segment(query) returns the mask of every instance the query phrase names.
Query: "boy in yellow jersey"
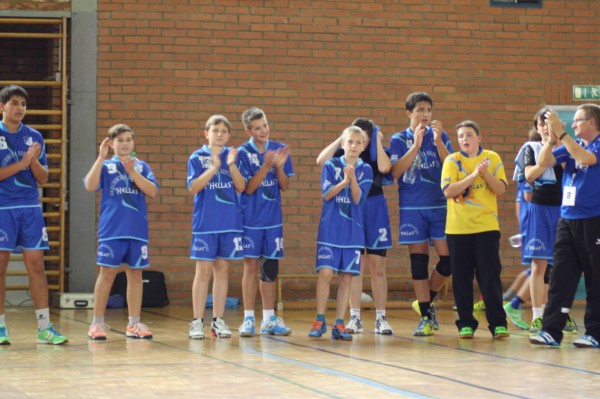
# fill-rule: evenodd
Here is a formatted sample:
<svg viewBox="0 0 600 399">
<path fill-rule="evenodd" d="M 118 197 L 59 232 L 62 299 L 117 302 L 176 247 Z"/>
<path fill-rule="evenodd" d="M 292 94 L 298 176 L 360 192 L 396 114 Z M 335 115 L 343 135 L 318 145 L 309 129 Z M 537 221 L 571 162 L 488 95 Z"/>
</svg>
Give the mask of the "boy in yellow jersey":
<svg viewBox="0 0 600 399">
<path fill-rule="evenodd" d="M 446 232 L 450 256 L 454 294 L 459 318 L 456 322 L 461 339 L 472 338 L 479 322 L 473 317 L 473 277 L 477 279 L 486 307 L 486 317 L 489 323 L 488 327 L 495 339 L 508 337 L 506 316 L 502 304 L 501 266 L 499 254 L 499 243 L 500 235 L 497 208 L 497 196 L 506 192 L 507 182 L 502 161 L 497 153 L 482 148 L 480 130 L 475 122 L 467 120 L 460 123 L 456 126 L 460 151 L 450 155 L 445 159 L 442 170 L 441 187 L 448 201 Z"/>
</svg>

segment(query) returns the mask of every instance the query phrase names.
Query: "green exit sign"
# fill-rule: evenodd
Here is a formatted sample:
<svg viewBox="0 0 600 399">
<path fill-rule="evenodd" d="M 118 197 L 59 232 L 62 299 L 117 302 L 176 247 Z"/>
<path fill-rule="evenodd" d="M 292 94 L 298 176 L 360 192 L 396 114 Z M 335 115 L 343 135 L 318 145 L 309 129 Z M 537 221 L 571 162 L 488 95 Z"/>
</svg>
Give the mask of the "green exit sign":
<svg viewBox="0 0 600 399">
<path fill-rule="evenodd" d="M 573 100 L 589 100 L 596 101 L 600 100 L 600 85 L 573 85 Z"/>
</svg>

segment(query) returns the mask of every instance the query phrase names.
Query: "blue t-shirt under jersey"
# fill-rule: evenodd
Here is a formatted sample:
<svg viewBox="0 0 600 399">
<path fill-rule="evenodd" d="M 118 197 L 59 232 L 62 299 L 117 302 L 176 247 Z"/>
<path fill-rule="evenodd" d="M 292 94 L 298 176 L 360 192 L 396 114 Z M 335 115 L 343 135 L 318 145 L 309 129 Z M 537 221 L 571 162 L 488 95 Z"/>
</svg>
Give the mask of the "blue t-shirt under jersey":
<svg viewBox="0 0 600 399">
<path fill-rule="evenodd" d="M 399 204 L 401 209 L 421 209 L 444 208 L 447 206 L 447 201 L 441 189 L 441 177 L 442 165 L 434 139 L 433 129 L 427 126 L 418 155 L 420 158 L 420 163 L 417 175 L 417 181 L 413 184 L 408 184 L 403 181 L 403 174 L 398 180 L 398 184 Z M 406 154 L 406 152 L 412 147 L 414 140 L 414 132 L 409 128 L 393 135 L 390 141 L 390 158 L 393 165 Z M 450 153 L 452 153 L 452 145 L 446 132 L 442 132 L 442 141 Z"/>
<path fill-rule="evenodd" d="M 220 155 L 221 167 L 206 186 L 194 196 L 194 206 L 192 222 L 192 234 L 222 233 L 227 232 L 242 232 L 242 216 L 238 196 L 231 177 L 231 173 L 226 161 L 231 148 L 225 147 Z M 188 161 L 187 187 L 190 187 L 194 180 L 212 166 L 212 156 L 208 145 L 204 146 L 192 153 Z M 241 173 L 242 168 L 238 159 L 237 163 Z"/>
<path fill-rule="evenodd" d="M 371 167 L 366 163 L 359 159 L 355 167 L 355 174 L 361 192 L 358 204 L 353 203 L 350 184 L 344 188 L 334 197 L 327 201 L 323 199 L 322 211 L 318 230 L 317 243 L 342 248 L 363 248 L 365 244 L 365 237 L 363 224 L 363 204 L 372 185 L 373 173 Z M 347 165 L 344 157 L 329 159 L 322 168 L 322 193 L 323 197 L 336 185 L 344 179 L 344 169 Z"/>
<path fill-rule="evenodd" d="M 16 133 L 11 133 L 4 124 L 0 121 L 0 167 L 6 167 L 21 160 L 30 147 L 36 142 L 41 145 L 41 151 L 38 157 L 38 161 L 43 167 L 47 168 L 46 148 L 42 136 L 38 131 L 23 124 L 21 124 Z M 38 186 L 34 176 L 29 167 L 5 179 L 0 182 L 0 209 L 9 209 L 33 207 L 40 207 Z"/>
<path fill-rule="evenodd" d="M 272 167 L 267 174 L 256 191 L 251 195 L 242 193 L 241 200 L 243 215 L 243 227 L 249 229 L 264 229 L 282 226 L 281 194 L 275 167 Z M 249 181 L 260 169 L 264 163 L 264 156 L 267 151 L 275 151 L 286 146 L 282 143 L 267 140 L 265 144 L 265 151 L 261 154 L 252 139 L 238 148 L 239 154 L 239 158 L 242 168 L 244 177 Z M 284 173 L 288 176 L 293 176 L 294 172 L 291 157 L 289 155 L 283 167 Z"/>
</svg>

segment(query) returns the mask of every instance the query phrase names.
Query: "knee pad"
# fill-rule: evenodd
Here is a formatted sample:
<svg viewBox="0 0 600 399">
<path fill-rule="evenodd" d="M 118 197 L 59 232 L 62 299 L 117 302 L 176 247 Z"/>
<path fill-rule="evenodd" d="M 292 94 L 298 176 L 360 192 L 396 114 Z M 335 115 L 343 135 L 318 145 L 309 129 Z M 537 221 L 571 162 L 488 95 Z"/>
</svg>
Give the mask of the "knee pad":
<svg viewBox="0 0 600 399">
<path fill-rule="evenodd" d="M 544 284 L 549 284 L 553 268 L 552 265 L 548 265 L 546 268 L 546 270 L 544 276 Z"/>
<path fill-rule="evenodd" d="M 412 280 L 426 280 L 429 278 L 428 267 L 429 259 L 429 255 L 423 254 L 410 254 Z"/>
<path fill-rule="evenodd" d="M 279 259 L 265 259 L 265 261 L 261 264 L 260 269 L 260 280 L 264 282 L 273 282 L 277 279 L 279 268 Z"/>
<path fill-rule="evenodd" d="M 436 268 L 437 272 L 442 276 L 447 277 L 451 275 L 451 270 L 450 257 L 448 256 L 440 256 L 439 262 L 437 263 Z"/>
</svg>

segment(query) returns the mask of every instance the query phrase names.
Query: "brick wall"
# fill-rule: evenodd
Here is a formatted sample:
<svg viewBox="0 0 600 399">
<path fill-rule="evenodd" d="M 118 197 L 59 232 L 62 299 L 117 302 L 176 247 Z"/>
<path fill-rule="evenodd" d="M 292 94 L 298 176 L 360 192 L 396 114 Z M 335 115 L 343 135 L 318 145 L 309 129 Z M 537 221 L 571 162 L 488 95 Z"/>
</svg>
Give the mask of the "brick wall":
<svg viewBox="0 0 600 399">
<path fill-rule="evenodd" d="M 246 140 L 239 114 L 250 105 L 261 106 L 268 114 L 273 139 L 291 144 L 296 176 L 284 197 L 286 259 L 282 263 L 283 272 L 313 272 L 316 232 L 320 211 L 320 171 L 314 161 L 320 150 L 357 116 L 370 116 L 382 127 L 387 142 L 392 134 L 408 125 L 403 102 L 410 91 L 425 90 L 434 97 L 434 118 L 442 120 L 456 147 L 454 124 L 469 118 L 480 123 L 485 146 L 499 153 L 504 160 L 508 175 L 512 175 L 514 156 L 526 136 L 533 115 L 543 104 L 572 104 L 571 85 L 600 83 L 600 47 L 597 22 L 600 15 L 600 2 L 585 0 L 545 0 L 543 9 L 491 8 L 488 0 L 376 1 L 372 0 L 286 1 L 165 1 L 99 0 L 98 130 L 104 132 L 112 123 L 126 122 L 138 130 L 137 153 L 152 165 L 162 187 L 158 198 L 150 202 L 151 258 L 153 267 L 165 271 L 173 303 L 189 303 L 194 267 L 189 255 L 192 198 L 185 186 L 187 156 L 204 143 L 202 128 L 209 115 L 219 112 L 229 117 L 234 126 L 230 144 L 238 145 Z M 499 201 L 503 264 L 513 275 L 520 269 L 518 252 L 509 247 L 505 238 L 517 232 L 514 210 L 515 187 L 512 183 L 507 194 Z M 407 251 L 397 246 L 388 255 L 389 273 L 409 273 Z M 397 199 L 394 187 L 386 189 L 395 240 L 397 236 Z M 240 297 L 241 263 L 232 264 L 230 295 Z"/>
</svg>

